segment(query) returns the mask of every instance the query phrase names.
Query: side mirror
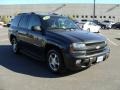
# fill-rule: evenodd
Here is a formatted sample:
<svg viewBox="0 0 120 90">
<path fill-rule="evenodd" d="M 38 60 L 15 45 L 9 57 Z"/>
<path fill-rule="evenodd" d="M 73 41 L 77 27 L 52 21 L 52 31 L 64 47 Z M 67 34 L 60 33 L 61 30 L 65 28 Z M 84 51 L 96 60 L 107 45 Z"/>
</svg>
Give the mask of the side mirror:
<svg viewBox="0 0 120 90">
<path fill-rule="evenodd" d="M 40 31 L 41 32 L 42 31 L 41 26 L 32 26 L 32 28 L 30 28 L 34 31 Z"/>
</svg>

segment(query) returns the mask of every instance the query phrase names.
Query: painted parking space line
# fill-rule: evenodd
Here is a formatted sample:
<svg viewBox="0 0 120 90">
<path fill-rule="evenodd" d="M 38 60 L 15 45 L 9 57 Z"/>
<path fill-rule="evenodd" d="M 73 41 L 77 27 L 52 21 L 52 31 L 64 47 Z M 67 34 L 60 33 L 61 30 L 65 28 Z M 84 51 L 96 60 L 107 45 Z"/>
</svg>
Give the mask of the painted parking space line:
<svg viewBox="0 0 120 90">
<path fill-rule="evenodd" d="M 108 38 L 107 39 L 108 41 L 115 46 L 120 46 Z"/>
<path fill-rule="evenodd" d="M 115 46 L 120 46 L 118 44 L 114 42 L 104 35 L 100 33 L 100 35 L 101 35 L 107 38 L 107 39 L 111 44 Z"/>
</svg>

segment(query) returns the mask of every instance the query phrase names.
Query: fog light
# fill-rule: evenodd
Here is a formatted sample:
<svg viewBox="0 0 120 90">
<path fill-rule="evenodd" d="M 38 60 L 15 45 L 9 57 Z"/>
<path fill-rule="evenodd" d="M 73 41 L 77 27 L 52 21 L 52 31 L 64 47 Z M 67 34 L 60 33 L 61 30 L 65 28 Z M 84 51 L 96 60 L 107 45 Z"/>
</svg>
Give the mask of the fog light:
<svg viewBox="0 0 120 90">
<path fill-rule="evenodd" d="M 76 65 L 81 64 L 81 60 L 76 60 Z"/>
</svg>

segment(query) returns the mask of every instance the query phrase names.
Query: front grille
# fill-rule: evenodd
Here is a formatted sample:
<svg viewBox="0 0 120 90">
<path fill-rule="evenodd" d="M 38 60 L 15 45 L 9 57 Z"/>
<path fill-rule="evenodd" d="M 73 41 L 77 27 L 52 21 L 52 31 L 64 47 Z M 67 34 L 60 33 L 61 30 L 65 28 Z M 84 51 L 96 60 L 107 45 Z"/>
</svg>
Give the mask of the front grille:
<svg viewBox="0 0 120 90">
<path fill-rule="evenodd" d="M 88 50 L 86 51 L 86 55 L 90 55 L 100 53 L 104 51 L 106 49 L 102 48 L 101 49 L 95 50 Z"/>
<path fill-rule="evenodd" d="M 106 46 L 106 44 L 103 40 L 103 42 L 99 42 L 91 43 L 86 44 L 86 55 L 90 55 L 100 53 L 104 51 Z M 98 47 L 100 48 L 97 48 Z"/>
</svg>

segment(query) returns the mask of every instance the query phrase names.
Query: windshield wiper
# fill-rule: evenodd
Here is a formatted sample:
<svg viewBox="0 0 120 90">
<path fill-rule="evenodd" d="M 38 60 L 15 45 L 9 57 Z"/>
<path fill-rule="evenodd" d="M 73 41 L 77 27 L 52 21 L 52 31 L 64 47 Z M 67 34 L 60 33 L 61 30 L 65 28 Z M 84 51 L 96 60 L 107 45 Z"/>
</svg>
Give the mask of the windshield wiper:
<svg viewBox="0 0 120 90">
<path fill-rule="evenodd" d="M 50 29 L 64 29 L 62 28 L 55 27 L 53 28 L 47 28 Z"/>
</svg>

